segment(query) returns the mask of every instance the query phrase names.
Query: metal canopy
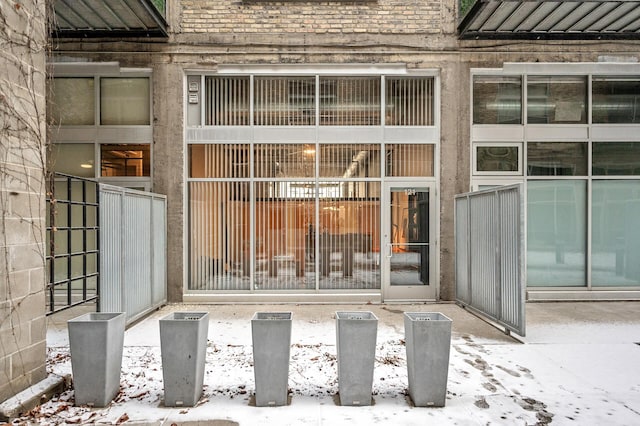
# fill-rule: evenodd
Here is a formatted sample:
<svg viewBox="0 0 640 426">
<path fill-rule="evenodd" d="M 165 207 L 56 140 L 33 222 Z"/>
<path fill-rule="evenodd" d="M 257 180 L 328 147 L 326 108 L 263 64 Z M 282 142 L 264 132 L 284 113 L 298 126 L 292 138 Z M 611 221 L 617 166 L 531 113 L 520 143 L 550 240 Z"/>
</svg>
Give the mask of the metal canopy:
<svg viewBox="0 0 640 426">
<path fill-rule="evenodd" d="M 640 39 L 640 0 L 631 0 L 605 1 L 607 0 L 567 1 L 527 0 L 523 1 L 509 0 L 476 0 L 459 24 L 458 28 L 461 39 L 554 39 L 558 40 L 629 39 Z"/>
<path fill-rule="evenodd" d="M 150 0 L 54 0 L 55 18 L 53 35 L 59 37 L 150 37 L 167 37 L 167 24 L 164 18 L 164 10 L 160 11 Z"/>
</svg>

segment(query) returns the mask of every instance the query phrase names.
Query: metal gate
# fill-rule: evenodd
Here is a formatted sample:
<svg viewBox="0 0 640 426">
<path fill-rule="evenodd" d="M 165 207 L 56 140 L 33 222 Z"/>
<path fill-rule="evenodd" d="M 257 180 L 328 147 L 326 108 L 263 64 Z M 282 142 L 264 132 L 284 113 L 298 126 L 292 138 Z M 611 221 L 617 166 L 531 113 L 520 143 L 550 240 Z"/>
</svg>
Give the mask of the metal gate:
<svg viewBox="0 0 640 426">
<path fill-rule="evenodd" d="M 456 301 L 464 307 L 484 316 L 521 336 L 525 336 L 525 275 L 526 271 L 524 238 L 525 232 L 524 209 L 524 196 L 521 184 L 516 184 L 456 196 L 455 203 L 456 279 Z"/>
<path fill-rule="evenodd" d="M 100 246 L 101 253 L 100 270 L 100 310 L 106 312 L 126 312 L 127 322 L 132 322 L 166 302 L 166 196 L 119 187 L 100 184 L 100 227 L 101 231 Z"/>
</svg>

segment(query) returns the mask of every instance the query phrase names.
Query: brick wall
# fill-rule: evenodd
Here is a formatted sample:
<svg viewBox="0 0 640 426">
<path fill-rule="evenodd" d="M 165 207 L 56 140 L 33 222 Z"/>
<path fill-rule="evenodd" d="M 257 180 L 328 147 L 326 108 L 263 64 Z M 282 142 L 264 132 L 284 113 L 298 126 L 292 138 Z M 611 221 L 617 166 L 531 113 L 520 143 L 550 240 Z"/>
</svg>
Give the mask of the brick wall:
<svg viewBox="0 0 640 426">
<path fill-rule="evenodd" d="M 444 10 L 441 1 L 399 0 L 360 1 L 353 2 L 299 1 L 276 2 L 257 0 L 244 1 L 232 0 L 211 1 L 207 0 L 183 0 L 182 7 L 181 32 L 186 33 L 312 33 L 320 34 L 329 33 L 355 34 L 360 33 L 389 34 L 436 34 L 442 32 Z"/>
<path fill-rule="evenodd" d="M 0 30 L 0 106 L 0 402 L 45 378 L 46 342 L 44 246 L 45 206 L 43 171 L 43 146 L 45 139 L 45 58 L 46 34 L 44 16 L 44 2 L 35 0 L 0 3 L 0 18 L 3 24 Z"/>
</svg>

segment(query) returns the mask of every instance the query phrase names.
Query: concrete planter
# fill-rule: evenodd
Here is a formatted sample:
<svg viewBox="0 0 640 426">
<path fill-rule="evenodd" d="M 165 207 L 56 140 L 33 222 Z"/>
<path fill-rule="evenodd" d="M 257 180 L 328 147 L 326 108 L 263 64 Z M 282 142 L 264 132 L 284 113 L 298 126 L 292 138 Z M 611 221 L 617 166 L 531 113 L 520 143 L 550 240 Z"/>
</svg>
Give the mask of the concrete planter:
<svg viewBox="0 0 640 426">
<path fill-rule="evenodd" d="M 68 328 L 75 398 L 75 405 L 87 405 L 97 407 L 104 407 L 111 402 L 119 390 L 125 326 L 126 318 L 125 313 L 88 313 L 67 321 Z"/>
<path fill-rule="evenodd" d="M 164 388 L 164 406 L 194 406 L 202 396 L 209 320 L 208 312 L 176 312 L 166 316 L 159 321 Z"/>
<path fill-rule="evenodd" d="M 336 312 L 337 353 L 338 367 L 339 396 L 341 405 L 360 406 L 371 406 L 373 377 L 378 320 L 372 312 Z"/>
<path fill-rule="evenodd" d="M 405 337 L 407 360 L 409 393 L 415 406 L 422 407 L 428 406 L 441 407 L 445 406 L 450 350 L 452 321 L 443 314 L 426 312 L 418 313 L 404 312 Z"/>
<path fill-rule="evenodd" d="M 252 333 L 255 385 L 255 398 L 256 406 L 282 406 L 287 404 L 288 392 L 288 377 L 291 339 L 292 317 L 292 312 L 257 312 L 252 319 Z"/>
</svg>

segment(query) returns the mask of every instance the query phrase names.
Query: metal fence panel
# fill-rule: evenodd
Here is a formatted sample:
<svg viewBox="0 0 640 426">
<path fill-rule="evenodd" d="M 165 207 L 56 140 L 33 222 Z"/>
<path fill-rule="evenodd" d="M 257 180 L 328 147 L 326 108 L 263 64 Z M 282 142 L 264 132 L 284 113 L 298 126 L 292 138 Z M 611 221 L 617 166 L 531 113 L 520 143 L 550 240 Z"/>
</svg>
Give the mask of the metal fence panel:
<svg viewBox="0 0 640 426">
<path fill-rule="evenodd" d="M 525 335 L 524 295 L 525 291 L 524 202 L 522 188 L 519 184 L 500 187 L 457 196 L 455 202 L 456 280 L 456 300 L 461 304 L 487 317 L 521 336 Z"/>
<path fill-rule="evenodd" d="M 101 284 L 100 311 L 126 311 L 128 323 L 133 321 L 166 302 L 166 197 L 161 195 L 132 190 L 124 188 L 100 184 L 100 198 L 101 230 L 105 237 L 101 239 L 102 256 L 101 263 L 107 272 L 101 276 Z"/>
</svg>

